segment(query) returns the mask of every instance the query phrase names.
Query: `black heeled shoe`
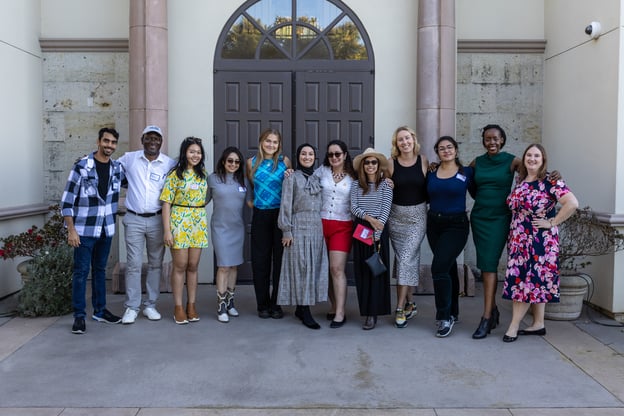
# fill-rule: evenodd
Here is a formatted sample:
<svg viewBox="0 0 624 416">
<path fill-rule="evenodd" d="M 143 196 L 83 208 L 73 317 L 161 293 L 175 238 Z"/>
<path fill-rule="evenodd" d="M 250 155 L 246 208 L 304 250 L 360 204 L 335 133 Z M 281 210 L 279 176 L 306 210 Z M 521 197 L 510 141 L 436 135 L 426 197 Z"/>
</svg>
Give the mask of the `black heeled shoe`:
<svg viewBox="0 0 624 416">
<path fill-rule="evenodd" d="M 500 323 L 500 313 L 497 307 L 495 305 L 493 309 L 492 309 L 490 317 L 491 323 L 490 329 L 495 329 Z"/>
<path fill-rule="evenodd" d="M 375 328 L 377 321 L 377 316 L 367 316 L 367 317 L 362 327 L 363 330 L 371 330 Z"/>
<path fill-rule="evenodd" d="M 335 317 L 336 314 L 334 313 L 327 313 L 326 316 L 326 320 L 331 321 L 333 321 Z"/>
<path fill-rule="evenodd" d="M 508 343 L 515 342 L 518 338 L 517 334 L 515 337 L 509 336 L 505 334 L 502 339 L 503 339 L 503 342 Z"/>
<path fill-rule="evenodd" d="M 303 317 L 304 317 L 302 310 L 302 306 L 301 305 L 297 305 L 296 308 L 294 315 L 300 320 L 303 321 Z"/>
<path fill-rule="evenodd" d="M 478 327 L 472 335 L 473 340 L 474 339 L 482 339 L 486 337 L 491 331 L 493 320 L 492 318 L 486 318 L 482 317 L 480 323 Z"/>
<path fill-rule="evenodd" d="M 316 322 L 312 316 L 309 306 L 305 305 L 307 306 L 300 306 L 301 321 L 306 327 L 317 330 L 321 328 L 319 324 Z"/>
</svg>

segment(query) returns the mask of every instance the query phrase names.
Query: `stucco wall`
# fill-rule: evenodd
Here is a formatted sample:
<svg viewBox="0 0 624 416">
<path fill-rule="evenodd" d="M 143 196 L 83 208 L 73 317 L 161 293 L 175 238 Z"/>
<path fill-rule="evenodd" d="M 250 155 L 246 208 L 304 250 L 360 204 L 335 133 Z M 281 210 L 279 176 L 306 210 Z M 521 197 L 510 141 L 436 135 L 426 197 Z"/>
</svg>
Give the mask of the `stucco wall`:
<svg viewBox="0 0 624 416">
<path fill-rule="evenodd" d="M 624 151 L 623 110 L 621 105 L 624 94 L 622 86 L 622 0 L 606 0 L 599 2 L 588 2 L 581 0 L 550 0 L 545 3 L 545 31 L 548 42 L 545 55 L 545 79 L 543 141 L 549 151 L 551 166 L 562 166 L 565 179 L 579 200 L 581 206 L 589 205 L 596 210 L 613 215 L 614 220 L 621 224 L 624 211 Z M 595 292 L 592 301 L 603 308 L 624 315 L 624 253 L 596 260 L 589 271 L 595 282 Z M 603 35 L 594 41 L 583 32 L 590 21 L 600 21 Z"/>
<path fill-rule="evenodd" d="M 5 211 L 20 206 L 34 206 L 43 202 L 41 127 L 41 54 L 37 40 L 40 20 L 39 0 L 25 0 L 17 2 L 0 2 L 0 89 L 2 96 L 0 103 L 0 123 L 2 130 L 0 141 L 3 145 L 3 150 L 0 154 L 0 211 L 4 216 Z M 21 281 L 15 268 L 20 259 L 4 261 L 0 260 L 0 297 L 18 290 L 21 286 Z M 0 219 L 0 237 L 24 231 L 34 224 L 43 225 L 43 215 L 34 215 L 17 219 Z"/>
<path fill-rule="evenodd" d="M 68 39 L 128 38 L 129 30 L 129 0 L 37 0 L 41 5 L 42 16 L 40 29 L 42 38 Z"/>
<path fill-rule="evenodd" d="M 539 40 L 544 39 L 544 4 L 551 0 L 457 0 L 456 5 L 456 17 L 457 35 L 459 39 L 510 39 Z"/>
</svg>

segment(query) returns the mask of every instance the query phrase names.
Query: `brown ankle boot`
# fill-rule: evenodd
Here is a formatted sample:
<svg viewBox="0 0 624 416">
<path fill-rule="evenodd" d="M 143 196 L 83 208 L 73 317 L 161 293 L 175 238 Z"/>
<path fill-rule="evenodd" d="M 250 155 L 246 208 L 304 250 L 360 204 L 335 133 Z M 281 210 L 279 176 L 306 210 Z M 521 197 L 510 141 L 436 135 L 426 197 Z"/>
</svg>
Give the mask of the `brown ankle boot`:
<svg viewBox="0 0 624 416">
<path fill-rule="evenodd" d="M 186 309 L 186 313 L 188 317 L 188 321 L 191 322 L 196 322 L 200 320 L 199 316 L 196 311 L 195 307 L 195 303 L 187 303 Z"/>
<path fill-rule="evenodd" d="M 176 305 L 174 309 L 174 320 L 176 324 L 188 324 L 187 314 L 186 313 L 181 305 Z"/>
</svg>

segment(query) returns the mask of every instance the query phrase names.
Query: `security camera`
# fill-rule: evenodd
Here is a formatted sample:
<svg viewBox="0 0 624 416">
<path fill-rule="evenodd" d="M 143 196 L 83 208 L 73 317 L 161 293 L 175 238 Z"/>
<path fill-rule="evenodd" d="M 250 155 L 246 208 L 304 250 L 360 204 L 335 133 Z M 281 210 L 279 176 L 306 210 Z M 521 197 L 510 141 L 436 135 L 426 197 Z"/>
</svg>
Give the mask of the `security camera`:
<svg viewBox="0 0 624 416">
<path fill-rule="evenodd" d="M 598 22 L 594 21 L 587 25 L 585 29 L 585 33 L 591 37 L 593 39 L 597 39 L 601 34 L 601 24 Z"/>
</svg>

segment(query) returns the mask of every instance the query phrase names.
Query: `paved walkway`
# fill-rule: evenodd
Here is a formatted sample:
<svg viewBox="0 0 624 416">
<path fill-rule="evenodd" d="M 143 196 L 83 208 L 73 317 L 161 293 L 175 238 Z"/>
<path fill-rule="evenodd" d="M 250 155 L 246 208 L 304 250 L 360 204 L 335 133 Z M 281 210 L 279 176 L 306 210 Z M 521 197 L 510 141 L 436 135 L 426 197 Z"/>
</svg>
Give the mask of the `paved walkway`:
<svg viewBox="0 0 624 416">
<path fill-rule="evenodd" d="M 237 305 L 242 315 L 227 324 L 218 323 L 214 312 L 215 286 L 201 285 L 199 291 L 201 322 L 182 326 L 175 325 L 169 315 L 172 310 L 171 294 L 163 294 L 159 306 L 165 317 L 161 322 L 150 322 L 141 316 L 134 325 L 109 325 L 88 321 L 86 335 L 71 335 L 71 315 L 58 318 L 0 318 L 0 416 L 47 415 L 219 416 L 242 415 L 397 415 L 439 416 L 446 415 L 550 415 L 624 416 L 624 328 L 601 326 L 585 318 L 575 322 L 548 321 L 546 337 L 522 337 L 515 343 L 505 344 L 501 339 L 510 317 L 510 304 L 500 300 L 501 326 L 483 341 L 470 339 L 480 317 L 482 297 L 460 299 L 460 321 L 449 338 L 436 339 L 432 296 L 418 296 L 419 313 L 404 330 L 392 327 L 392 317 L 382 317 L 374 331 L 362 331 L 354 290 L 350 288 L 347 325 L 331 330 L 323 319 L 327 305 L 317 305 L 313 312 L 323 327 L 317 331 L 307 329 L 294 318 L 290 307 L 283 320 L 260 320 L 255 314 L 253 287 L 241 286 L 237 292 Z M 109 295 L 109 309 L 122 313 L 123 295 Z M 605 323 L 618 324 L 589 311 Z M 0 310 L 7 307 L 7 301 L 0 303 Z"/>
</svg>

